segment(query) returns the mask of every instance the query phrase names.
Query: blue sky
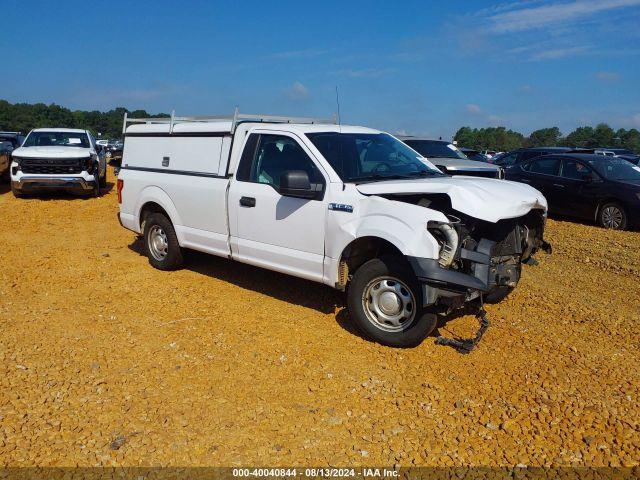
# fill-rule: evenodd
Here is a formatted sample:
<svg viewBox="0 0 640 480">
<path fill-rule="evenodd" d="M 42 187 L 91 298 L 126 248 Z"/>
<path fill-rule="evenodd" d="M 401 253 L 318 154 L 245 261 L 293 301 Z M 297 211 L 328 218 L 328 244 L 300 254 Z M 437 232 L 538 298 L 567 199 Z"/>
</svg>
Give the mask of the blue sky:
<svg viewBox="0 0 640 480">
<path fill-rule="evenodd" d="M 144 108 L 152 112 L 176 110 L 180 114 L 218 114 L 231 112 L 237 104 L 243 112 L 327 116 L 335 111 L 335 86 L 339 88 L 343 122 L 371 126 L 394 132 L 449 137 L 462 125 L 477 127 L 502 125 L 527 134 L 538 127 L 559 126 L 565 134 L 577 126 L 605 121 L 615 127 L 640 128 L 640 0 L 520 1 L 399 2 L 383 1 L 254 1 L 232 2 L 176 0 L 47 1 L 3 0 L 0 42 L 4 59 L 0 82 L 0 97 L 13 102 L 53 102 L 76 109 Z"/>
</svg>

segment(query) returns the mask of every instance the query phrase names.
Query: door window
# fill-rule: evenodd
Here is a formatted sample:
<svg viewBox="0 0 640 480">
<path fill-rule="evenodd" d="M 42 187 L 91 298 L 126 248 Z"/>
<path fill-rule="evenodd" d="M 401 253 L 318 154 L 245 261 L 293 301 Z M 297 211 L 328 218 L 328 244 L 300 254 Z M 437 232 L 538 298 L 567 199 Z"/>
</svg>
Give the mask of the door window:
<svg viewBox="0 0 640 480">
<path fill-rule="evenodd" d="M 564 160 L 563 162 L 562 177 L 569 179 L 584 180 L 593 174 L 591 169 L 585 165 L 575 160 Z"/>
<path fill-rule="evenodd" d="M 500 158 L 496 163 L 499 165 L 507 167 L 515 164 L 517 159 L 517 153 L 514 152 L 506 155 Z"/>
<path fill-rule="evenodd" d="M 530 162 L 527 170 L 532 173 L 535 173 L 549 175 L 557 175 L 560 162 L 558 158 L 540 158 L 531 162 Z"/>
<path fill-rule="evenodd" d="M 277 190 L 280 185 L 280 178 L 283 173 L 290 170 L 301 170 L 306 172 L 313 187 L 319 185 L 324 185 L 324 178 L 318 168 L 294 138 L 281 135 L 262 134 L 258 135 L 252 134 L 248 141 L 242 156 L 238 172 L 238 180 L 271 185 Z"/>
</svg>

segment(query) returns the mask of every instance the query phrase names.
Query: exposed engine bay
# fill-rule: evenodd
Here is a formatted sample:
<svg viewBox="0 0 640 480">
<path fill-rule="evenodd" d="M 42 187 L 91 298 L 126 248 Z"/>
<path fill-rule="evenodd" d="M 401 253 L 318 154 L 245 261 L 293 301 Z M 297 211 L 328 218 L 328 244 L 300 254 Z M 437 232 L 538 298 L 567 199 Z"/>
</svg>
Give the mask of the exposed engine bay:
<svg viewBox="0 0 640 480">
<path fill-rule="evenodd" d="M 543 239 L 545 219 L 545 212 L 541 209 L 531 209 L 525 216 L 493 222 L 477 219 L 452 208 L 448 194 L 392 194 L 382 196 L 391 200 L 409 203 L 442 212 L 450 222 L 428 222 L 427 228 L 441 247 L 436 270 L 428 259 L 409 259 L 418 277 L 425 283 L 424 298 L 425 305 L 448 304 L 449 309 L 461 306 L 475 296 L 482 295 L 487 303 L 497 303 L 509 294 L 519 281 L 522 263 L 534 263 L 533 256 L 539 249 L 550 251 L 550 247 Z"/>
</svg>

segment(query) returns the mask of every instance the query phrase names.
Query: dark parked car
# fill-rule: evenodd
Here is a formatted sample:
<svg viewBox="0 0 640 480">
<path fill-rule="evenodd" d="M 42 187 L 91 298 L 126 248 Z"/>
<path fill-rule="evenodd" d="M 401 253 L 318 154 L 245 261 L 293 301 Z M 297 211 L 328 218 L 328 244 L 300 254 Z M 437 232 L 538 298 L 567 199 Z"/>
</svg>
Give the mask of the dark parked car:
<svg viewBox="0 0 640 480">
<path fill-rule="evenodd" d="M 484 162 L 488 163 L 489 161 L 487 157 L 480 151 L 473 149 L 462 147 L 458 148 L 467 158 L 471 160 Z"/>
<path fill-rule="evenodd" d="M 444 173 L 451 175 L 461 175 L 494 178 L 504 178 L 503 168 L 486 163 L 482 163 L 468 159 L 455 145 L 448 141 L 423 139 L 412 137 L 399 137 L 402 141 L 428 160 Z"/>
<path fill-rule="evenodd" d="M 640 222 L 640 168 L 621 158 L 600 155 L 567 153 L 569 154 L 550 154 L 523 162 L 506 171 L 507 179 L 529 184 L 543 193 L 547 199 L 550 212 L 578 218 L 594 220 L 602 227 L 622 230 L 632 225 L 638 226 Z"/>
<path fill-rule="evenodd" d="M 18 132 L 0 132 L 0 181 L 9 181 L 10 175 L 9 168 L 10 170 L 12 152 L 21 145 L 24 140 L 24 136 Z"/>
<path fill-rule="evenodd" d="M 636 165 L 640 165 L 640 155 L 639 155 L 628 149 L 620 148 L 599 148 L 594 149 L 594 152 L 601 155 L 611 156 L 615 156 L 626 160 Z"/>
<path fill-rule="evenodd" d="M 510 168 L 532 158 L 544 155 L 566 153 L 574 151 L 574 149 L 569 147 L 537 147 L 533 148 L 522 148 L 501 154 L 493 159 L 492 163 L 502 166 L 505 170 Z"/>
</svg>

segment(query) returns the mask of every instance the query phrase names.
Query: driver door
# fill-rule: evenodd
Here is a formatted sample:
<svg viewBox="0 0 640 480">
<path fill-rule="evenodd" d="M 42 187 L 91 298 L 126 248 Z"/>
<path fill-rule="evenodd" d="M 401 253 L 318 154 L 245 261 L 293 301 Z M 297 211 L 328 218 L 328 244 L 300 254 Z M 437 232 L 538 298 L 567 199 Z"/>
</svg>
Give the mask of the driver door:
<svg viewBox="0 0 640 480">
<path fill-rule="evenodd" d="M 231 183 L 228 197 L 232 253 L 237 260 L 316 281 L 322 281 L 323 273 L 325 225 L 327 206 L 324 196 L 327 181 L 325 175 L 310 153 L 293 135 L 285 133 L 252 133 L 246 143 L 235 178 Z M 283 196 L 278 192 L 281 173 L 289 170 L 302 170 L 307 172 L 311 183 L 319 193 L 315 200 Z"/>
</svg>

